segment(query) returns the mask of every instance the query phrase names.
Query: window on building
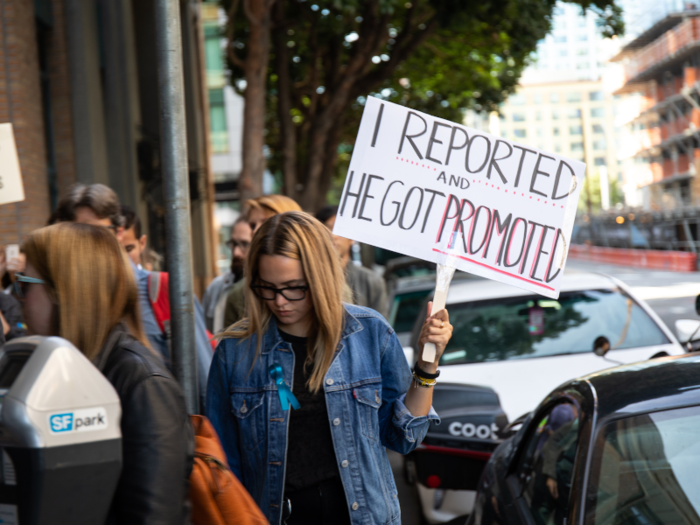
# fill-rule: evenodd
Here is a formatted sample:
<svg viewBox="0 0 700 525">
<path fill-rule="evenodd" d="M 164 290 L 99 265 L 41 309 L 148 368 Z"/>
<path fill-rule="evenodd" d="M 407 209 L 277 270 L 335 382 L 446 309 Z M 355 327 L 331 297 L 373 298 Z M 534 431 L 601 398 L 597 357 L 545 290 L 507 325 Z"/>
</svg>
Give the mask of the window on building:
<svg viewBox="0 0 700 525">
<path fill-rule="evenodd" d="M 599 124 L 595 124 L 592 126 L 592 130 L 594 134 L 603 134 L 604 132 L 603 126 Z"/>
<path fill-rule="evenodd" d="M 526 138 L 527 134 L 525 129 L 515 129 L 514 128 L 513 133 L 516 138 Z"/>
<path fill-rule="evenodd" d="M 579 34 L 576 40 L 579 42 L 584 42 L 588 41 L 588 35 L 586 34 Z"/>
<path fill-rule="evenodd" d="M 553 110 L 555 111 L 552 111 L 552 120 L 558 120 L 559 118 L 559 112 L 557 110 Z"/>
<path fill-rule="evenodd" d="M 574 125 L 576 126 L 570 126 L 569 129 L 569 134 L 572 135 L 582 135 L 582 126 L 578 125 Z"/>
<path fill-rule="evenodd" d="M 526 98 L 523 94 L 519 94 L 515 93 L 517 94 L 513 94 L 508 98 L 508 102 L 512 105 L 525 105 L 526 103 Z"/>
<path fill-rule="evenodd" d="M 606 159 L 603 157 L 596 157 L 594 160 L 594 165 L 597 166 L 602 166 L 606 165 Z"/>
<path fill-rule="evenodd" d="M 605 108 L 601 107 L 597 107 L 599 108 L 591 108 L 590 113 L 591 117 L 594 118 L 604 117 L 605 115 Z"/>
<path fill-rule="evenodd" d="M 566 100 L 567 102 L 572 103 L 580 102 L 581 100 L 581 93 L 579 92 L 569 92 L 571 93 L 567 93 Z"/>
<path fill-rule="evenodd" d="M 526 120 L 525 115 L 524 113 L 514 113 L 513 112 L 512 117 L 513 122 L 523 122 Z"/>
<path fill-rule="evenodd" d="M 554 149 L 556 153 L 561 153 L 562 149 L 561 144 L 555 144 L 555 145 Z"/>
<path fill-rule="evenodd" d="M 532 97 L 533 104 L 538 105 L 542 104 L 543 102 L 543 98 L 541 94 L 534 94 Z"/>
<path fill-rule="evenodd" d="M 559 136 L 560 134 L 560 129 L 558 127 L 554 127 L 553 130 L 553 136 Z"/>
<path fill-rule="evenodd" d="M 568 118 L 581 118 L 581 110 L 576 108 L 572 108 L 574 109 L 570 109 L 567 113 Z"/>
<path fill-rule="evenodd" d="M 566 49 L 559 49 L 558 54 L 559 57 L 567 57 L 568 55 L 568 50 Z"/>
<path fill-rule="evenodd" d="M 592 101 L 603 101 L 604 99 L 604 93 L 601 91 L 595 91 L 589 93 L 589 100 Z"/>
<path fill-rule="evenodd" d="M 583 142 L 572 142 L 570 145 L 570 150 L 573 152 L 582 152 L 583 150 Z"/>
<path fill-rule="evenodd" d="M 554 37 L 554 42 L 557 43 L 566 43 L 567 41 L 567 37 L 564 35 L 558 35 Z"/>
<path fill-rule="evenodd" d="M 538 127 L 536 131 L 536 136 L 539 137 L 543 137 L 543 129 L 540 127 Z"/>
<path fill-rule="evenodd" d="M 551 93 L 550 96 L 550 103 L 559 103 L 559 94 L 557 93 Z"/>
<path fill-rule="evenodd" d="M 577 69 L 581 70 L 590 68 L 590 63 L 588 62 L 579 62 L 581 63 L 577 63 L 576 68 Z"/>
<path fill-rule="evenodd" d="M 596 150 L 605 150 L 607 146 L 606 143 L 605 139 L 600 139 L 593 142 L 593 149 Z"/>
<path fill-rule="evenodd" d="M 579 48 L 578 50 L 577 48 L 576 55 L 579 56 L 587 56 L 589 53 L 589 49 L 587 48 Z"/>
<path fill-rule="evenodd" d="M 204 29 L 205 42 L 204 46 L 207 82 L 208 88 L 222 88 L 226 84 L 224 71 L 225 71 L 221 41 L 222 37 L 218 27 L 207 24 Z"/>
<path fill-rule="evenodd" d="M 209 89 L 209 95 L 210 117 L 210 124 L 211 134 L 210 132 L 211 148 L 213 153 L 225 153 L 229 151 L 228 142 L 228 137 L 223 89 Z"/>
<path fill-rule="evenodd" d="M 542 113 L 541 111 L 537 111 L 535 114 L 535 120 L 537 121 L 541 121 L 542 119 Z"/>
</svg>

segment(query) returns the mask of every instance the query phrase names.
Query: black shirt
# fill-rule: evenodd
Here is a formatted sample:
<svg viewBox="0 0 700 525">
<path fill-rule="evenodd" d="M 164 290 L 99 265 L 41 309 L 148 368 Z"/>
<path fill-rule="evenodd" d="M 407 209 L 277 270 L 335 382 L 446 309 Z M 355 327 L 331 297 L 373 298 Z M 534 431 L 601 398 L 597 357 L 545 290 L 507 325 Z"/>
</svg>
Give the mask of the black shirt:
<svg viewBox="0 0 700 525">
<path fill-rule="evenodd" d="M 280 330 L 279 333 L 284 341 L 291 343 L 295 358 L 292 390 L 300 405 L 300 410 L 290 410 L 285 487 L 285 492 L 290 493 L 317 485 L 323 481 L 335 478 L 339 480 L 340 476 L 333 444 L 324 392 L 322 388 L 315 394 L 311 393 L 306 384 L 313 368 L 311 363 L 305 367 L 307 352 L 307 339 L 290 335 Z"/>
</svg>

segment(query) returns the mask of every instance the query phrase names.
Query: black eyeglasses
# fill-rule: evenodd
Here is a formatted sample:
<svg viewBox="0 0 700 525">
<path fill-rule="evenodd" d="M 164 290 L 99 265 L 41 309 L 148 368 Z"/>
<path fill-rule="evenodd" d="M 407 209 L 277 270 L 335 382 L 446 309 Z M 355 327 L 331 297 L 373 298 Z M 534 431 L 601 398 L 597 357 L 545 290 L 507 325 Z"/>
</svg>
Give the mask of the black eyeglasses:
<svg viewBox="0 0 700 525">
<path fill-rule="evenodd" d="M 272 287 L 260 285 L 251 285 L 250 288 L 258 298 L 265 300 L 274 300 L 278 294 L 279 294 L 289 301 L 299 301 L 304 299 L 309 286 L 298 286 L 282 288 L 280 289 Z"/>
<path fill-rule="evenodd" d="M 20 272 L 16 272 L 14 278 L 13 286 L 13 290 L 16 296 L 20 299 L 24 299 L 26 294 L 25 289 L 27 284 L 44 284 L 47 282 L 41 279 L 29 277 Z"/>
<path fill-rule="evenodd" d="M 232 239 L 228 240 L 226 244 L 232 252 L 237 247 L 244 251 L 248 249 L 250 246 L 250 242 L 244 241 L 236 241 Z"/>
</svg>

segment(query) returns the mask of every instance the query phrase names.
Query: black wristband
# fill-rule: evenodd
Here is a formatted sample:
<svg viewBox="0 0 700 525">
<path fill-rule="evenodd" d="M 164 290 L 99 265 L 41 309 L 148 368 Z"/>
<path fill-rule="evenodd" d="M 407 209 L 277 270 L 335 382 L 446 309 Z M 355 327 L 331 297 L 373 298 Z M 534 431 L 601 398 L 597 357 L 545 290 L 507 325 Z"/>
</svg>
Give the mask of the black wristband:
<svg viewBox="0 0 700 525">
<path fill-rule="evenodd" d="M 432 374 L 426 372 L 419 367 L 418 362 L 414 365 L 414 370 L 417 375 L 424 379 L 426 379 L 433 380 L 438 378 L 440 374 L 440 370 L 437 370 L 436 373 Z"/>
</svg>

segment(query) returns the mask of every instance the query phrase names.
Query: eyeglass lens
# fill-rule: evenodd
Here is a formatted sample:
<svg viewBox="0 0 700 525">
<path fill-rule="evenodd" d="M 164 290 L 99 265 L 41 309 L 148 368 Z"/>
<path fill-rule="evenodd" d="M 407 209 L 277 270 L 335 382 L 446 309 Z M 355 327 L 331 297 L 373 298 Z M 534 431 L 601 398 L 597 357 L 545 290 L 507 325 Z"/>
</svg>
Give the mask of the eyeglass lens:
<svg viewBox="0 0 700 525">
<path fill-rule="evenodd" d="M 285 299 L 290 301 L 303 300 L 306 292 L 306 287 L 293 287 L 278 289 L 270 287 L 257 286 L 252 288 L 259 297 L 265 300 L 274 300 L 279 292 Z"/>
</svg>

